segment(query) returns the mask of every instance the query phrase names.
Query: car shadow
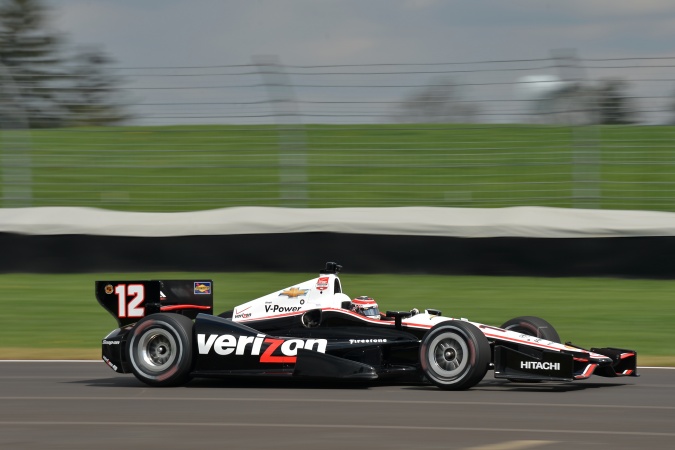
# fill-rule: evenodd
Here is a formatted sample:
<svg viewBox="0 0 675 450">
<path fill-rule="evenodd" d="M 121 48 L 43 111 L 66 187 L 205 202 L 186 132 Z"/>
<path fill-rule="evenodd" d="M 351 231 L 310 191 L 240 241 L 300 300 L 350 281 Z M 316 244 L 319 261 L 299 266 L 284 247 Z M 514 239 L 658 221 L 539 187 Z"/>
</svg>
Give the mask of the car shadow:
<svg viewBox="0 0 675 450">
<path fill-rule="evenodd" d="M 253 378 L 231 377 L 229 378 L 203 378 L 193 379 L 184 385 L 175 388 L 182 389 L 240 388 L 261 389 L 321 389 L 338 390 L 342 389 L 361 390 L 384 386 L 397 386 L 404 390 L 438 391 L 437 387 L 428 383 L 374 382 L 323 380 L 312 380 L 292 378 Z M 612 382 L 590 382 L 586 381 L 568 382 L 511 382 L 507 380 L 486 379 L 470 389 L 476 391 L 527 392 L 546 392 L 550 393 L 582 391 L 591 389 L 630 386 L 632 383 Z M 65 383 L 84 384 L 91 387 L 143 388 L 147 390 L 148 386 L 132 376 L 117 376 L 113 377 L 81 380 L 70 380 Z"/>
<path fill-rule="evenodd" d="M 582 391 L 591 389 L 617 387 L 631 386 L 631 383 L 611 382 L 590 382 L 586 381 L 566 382 L 513 382 L 506 380 L 486 379 L 470 389 L 474 391 L 522 392 L 544 392 L 549 393 Z M 419 385 L 404 387 L 405 390 L 437 390 L 438 388 L 432 385 Z"/>
<path fill-rule="evenodd" d="M 374 385 L 370 383 L 349 381 L 292 379 L 278 378 L 249 378 L 232 377 L 228 378 L 200 378 L 191 380 L 184 385 L 171 388 L 156 388 L 160 389 L 174 389 L 235 388 L 274 389 L 284 388 L 291 389 L 366 389 Z M 140 381 L 133 376 L 118 376 L 98 379 L 69 380 L 63 383 L 74 384 L 82 384 L 92 387 L 142 388 L 146 390 L 149 386 Z"/>
</svg>

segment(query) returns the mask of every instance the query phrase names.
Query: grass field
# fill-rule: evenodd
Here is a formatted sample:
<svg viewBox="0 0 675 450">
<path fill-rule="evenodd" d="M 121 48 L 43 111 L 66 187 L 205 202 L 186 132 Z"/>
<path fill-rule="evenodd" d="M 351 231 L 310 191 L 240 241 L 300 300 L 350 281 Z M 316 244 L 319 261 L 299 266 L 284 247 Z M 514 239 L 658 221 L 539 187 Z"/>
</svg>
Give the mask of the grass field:
<svg viewBox="0 0 675 450">
<path fill-rule="evenodd" d="M 382 309 L 440 308 L 446 316 L 460 317 L 497 326 L 517 315 L 536 315 L 549 320 L 557 329 L 562 339 L 583 346 L 615 346 L 638 350 L 640 365 L 675 365 L 675 303 L 673 299 L 675 281 L 575 278 L 480 277 L 360 275 L 343 274 L 341 278 L 345 292 L 350 296 L 369 295 L 377 299 Z M 172 278 L 211 277 L 214 281 L 215 309 L 217 313 L 267 293 L 316 276 L 316 274 L 228 273 L 201 274 L 177 273 L 149 273 L 145 274 L 102 274 L 46 275 L 24 274 L 0 275 L 0 359 L 23 359 L 98 358 L 100 354 L 100 340 L 117 325 L 115 320 L 97 304 L 93 293 L 95 279 Z"/>
<path fill-rule="evenodd" d="M 88 206 L 137 211 L 185 211 L 244 205 L 320 207 L 362 206 L 419 206 L 492 207 L 515 206 L 597 207 L 619 209 L 675 210 L 675 126 L 637 126 L 567 127 L 520 125 L 308 125 L 299 130 L 286 130 L 271 126 L 224 126 L 122 127 L 1 132 L 0 154 L 8 164 L 0 174 L 0 198 L 13 196 L 13 190 L 32 187 L 33 206 Z M 13 206 L 8 199 L 0 207 Z"/>
<path fill-rule="evenodd" d="M 189 211 L 241 205 L 329 207 L 432 206 L 475 207 L 523 206 L 592 207 L 675 211 L 675 127 L 608 126 L 583 128 L 524 125 L 311 125 L 296 131 L 269 126 L 124 127 L 0 132 L 0 207 L 12 206 L 30 188 L 33 206 L 85 206 L 133 211 Z M 445 314 L 497 325 L 516 315 L 540 315 L 558 327 L 561 337 L 583 346 L 623 346 L 635 349 L 655 363 L 675 364 L 675 304 L 671 299 L 675 281 L 411 276 L 353 276 L 343 277 L 348 295 L 374 295 L 386 309 L 408 309 L 414 306 L 441 308 Z M 98 357 L 100 340 L 116 323 L 94 300 L 93 283 L 96 278 L 137 278 L 139 274 L 73 275 L 18 275 L 0 275 L 0 358 Z M 309 274 L 214 274 L 217 312 L 313 275 Z M 143 274 L 147 277 L 190 277 L 190 274 Z"/>
</svg>

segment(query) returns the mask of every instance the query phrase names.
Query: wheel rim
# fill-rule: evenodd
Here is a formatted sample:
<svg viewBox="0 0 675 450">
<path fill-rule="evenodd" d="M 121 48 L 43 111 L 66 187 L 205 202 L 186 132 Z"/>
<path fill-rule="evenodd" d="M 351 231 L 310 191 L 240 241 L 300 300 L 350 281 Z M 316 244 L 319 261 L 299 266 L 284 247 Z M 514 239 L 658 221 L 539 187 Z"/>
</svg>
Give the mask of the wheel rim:
<svg viewBox="0 0 675 450">
<path fill-rule="evenodd" d="M 469 362 L 469 351 L 465 340 L 458 334 L 451 332 L 446 332 L 434 338 L 429 346 L 428 359 L 430 367 L 437 376 L 446 379 L 450 379 L 455 378 L 462 374 Z"/>
<path fill-rule="evenodd" d="M 176 358 L 178 348 L 175 339 L 168 331 L 161 329 L 152 329 L 145 332 L 140 338 L 137 353 L 139 362 L 144 370 L 155 373 L 164 371 L 173 364 Z"/>
</svg>

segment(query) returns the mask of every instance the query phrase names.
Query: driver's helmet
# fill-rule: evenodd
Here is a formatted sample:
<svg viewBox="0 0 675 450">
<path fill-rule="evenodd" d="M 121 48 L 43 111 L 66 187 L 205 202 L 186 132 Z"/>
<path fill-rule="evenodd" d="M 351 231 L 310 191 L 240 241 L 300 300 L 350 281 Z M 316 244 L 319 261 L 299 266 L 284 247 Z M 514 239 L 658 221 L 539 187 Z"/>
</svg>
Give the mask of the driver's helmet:
<svg viewBox="0 0 675 450">
<path fill-rule="evenodd" d="M 355 312 L 362 315 L 372 319 L 379 319 L 380 315 L 378 305 L 373 298 L 366 296 L 360 296 L 352 300 L 350 309 Z"/>
</svg>

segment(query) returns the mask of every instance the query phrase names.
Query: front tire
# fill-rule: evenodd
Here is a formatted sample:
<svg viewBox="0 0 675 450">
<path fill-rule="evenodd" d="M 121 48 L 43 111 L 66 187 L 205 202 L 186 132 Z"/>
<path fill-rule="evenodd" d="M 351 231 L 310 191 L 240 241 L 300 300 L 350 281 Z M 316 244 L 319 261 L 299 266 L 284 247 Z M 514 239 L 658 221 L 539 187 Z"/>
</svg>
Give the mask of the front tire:
<svg viewBox="0 0 675 450">
<path fill-rule="evenodd" d="M 533 316 L 520 316 L 512 319 L 502 324 L 501 328 L 511 331 L 517 332 L 529 336 L 531 336 L 543 339 L 557 343 L 560 343 L 560 338 L 554 327 L 548 322 L 541 318 Z M 509 378 L 508 380 L 515 383 L 526 383 L 539 382 L 525 379 Z"/>
<path fill-rule="evenodd" d="M 193 321 L 183 315 L 159 313 L 146 316 L 135 325 L 128 340 L 127 350 L 133 373 L 141 381 L 152 386 L 174 386 L 182 384 L 188 380 L 192 365 L 192 335 Z"/>
<path fill-rule="evenodd" d="M 434 385 L 445 390 L 458 390 L 469 389 L 481 381 L 484 377 L 491 361 L 491 351 L 489 343 L 484 334 L 476 327 L 468 322 L 458 321 L 452 321 L 438 324 L 425 335 L 420 346 L 420 361 L 423 373 Z"/>
<path fill-rule="evenodd" d="M 553 326 L 545 320 L 534 316 L 521 316 L 510 320 L 502 324 L 501 328 L 530 336 L 536 337 L 557 343 L 561 342 L 559 335 Z"/>
</svg>

